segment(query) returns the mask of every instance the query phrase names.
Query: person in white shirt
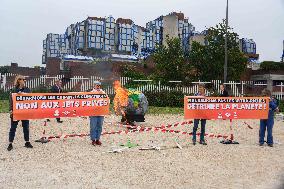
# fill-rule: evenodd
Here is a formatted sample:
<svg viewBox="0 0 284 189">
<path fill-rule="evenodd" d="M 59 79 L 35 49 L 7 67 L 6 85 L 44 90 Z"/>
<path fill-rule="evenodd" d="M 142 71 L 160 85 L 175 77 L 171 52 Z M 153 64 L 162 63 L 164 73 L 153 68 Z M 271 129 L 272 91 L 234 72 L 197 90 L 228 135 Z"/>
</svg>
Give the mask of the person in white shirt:
<svg viewBox="0 0 284 189">
<path fill-rule="evenodd" d="M 92 141 L 92 145 L 101 145 L 100 137 L 102 132 L 102 128 L 104 119 L 104 116 L 90 116 L 90 137 Z M 90 92 L 98 92 L 102 94 L 106 94 L 105 93 L 101 88 L 101 82 L 99 81 L 94 81 L 94 86 L 92 91 Z"/>
</svg>

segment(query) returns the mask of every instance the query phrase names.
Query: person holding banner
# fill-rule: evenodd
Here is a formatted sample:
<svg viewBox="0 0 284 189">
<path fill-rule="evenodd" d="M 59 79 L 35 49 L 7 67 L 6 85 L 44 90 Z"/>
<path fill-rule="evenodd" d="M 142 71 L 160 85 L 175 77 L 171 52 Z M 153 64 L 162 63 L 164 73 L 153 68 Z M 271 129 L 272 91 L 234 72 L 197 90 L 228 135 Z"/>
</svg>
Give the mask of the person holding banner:
<svg viewBox="0 0 284 189">
<path fill-rule="evenodd" d="M 219 143 L 226 144 L 239 144 L 238 142 L 234 141 L 234 137 L 233 133 L 232 122 L 234 120 L 230 119 L 230 130 L 231 134 L 230 135 L 230 139 L 223 140 Z M 222 82 L 222 84 L 220 84 L 220 97 L 229 97 L 229 93 L 228 92 L 225 88 L 225 86 Z"/>
<path fill-rule="evenodd" d="M 58 78 L 55 82 L 55 86 L 54 84 L 51 88 L 51 93 L 61 93 L 62 91 L 62 81 L 59 79 Z M 62 123 L 64 122 L 59 119 L 61 118 L 57 118 L 56 117 L 57 123 Z M 51 119 L 47 119 L 48 123 L 50 120 Z"/>
<path fill-rule="evenodd" d="M 99 116 L 90 116 L 90 136 L 92 141 L 92 145 L 100 145 L 102 144 L 100 140 L 104 118 L 105 117 L 101 115 Z M 101 82 L 99 81 L 94 81 L 94 87 L 92 91 L 90 92 L 95 92 L 99 93 L 104 94 L 106 93 L 101 89 Z"/>
<path fill-rule="evenodd" d="M 220 97 L 229 97 L 229 95 L 226 89 L 225 88 L 224 84 L 220 84 Z"/>
<path fill-rule="evenodd" d="M 270 90 L 266 89 L 265 88 L 262 92 L 262 96 L 270 97 L 268 119 L 261 119 L 260 121 L 259 138 L 259 145 L 262 146 L 264 145 L 264 139 L 266 130 L 267 128 L 267 143 L 269 147 L 273 147 L 273 138 L 272 131 L 274 123 L 274 114 L 275 110 L 277 113 L 279 110 L 276 102 L 275 101 L 271 96 L 271 94 Z"/>
<path fill-rule="evenodd" d="M 205 134 L 205 131 L 206 119 L 194 119 L 194 125 L 192 134 L 193 136 L 192 141 L 194 146 L 196 143 L 196 133 L 199 123 L 200 121 L 201 123 L 201 129 L 200 140 L 200 144 L 205 145 L 207 145 L 207 143 L 206 143 L 204 138 Z M 198 91 L 197 95 L 196 93 L 195 96 L 206 96 L 205 93 L 205 85 L 202 83 L 201 82 L 198 86 L 199 93 Z"/>
<path fill-rule="evenodd" d="M 14 121 L 13 118 L 13 108 L 12 97 L 12 93 L 18 93 L 20 94 L 25 93 L 29 93 L 31 92 L 30 89 L 25 86 L 25 80 L 24 76 L 19 75 L 17 76 L 16 77 L 14 83 L 15 87 L 16 88 L 12 89 L 10 97 L 10 109 L 11 125 L 9 133 L 9 144 L 7 150 L 10 151 L 13 149 L 13 145 L 12 144 L 14 140 L 17 127 L 20 120 Z M 23 129 L 25 143 L 25 147 L 28 148 L 33 148 L 33 147 L 29 141 L 29 120 L 21 120 Z"/>
</svg>

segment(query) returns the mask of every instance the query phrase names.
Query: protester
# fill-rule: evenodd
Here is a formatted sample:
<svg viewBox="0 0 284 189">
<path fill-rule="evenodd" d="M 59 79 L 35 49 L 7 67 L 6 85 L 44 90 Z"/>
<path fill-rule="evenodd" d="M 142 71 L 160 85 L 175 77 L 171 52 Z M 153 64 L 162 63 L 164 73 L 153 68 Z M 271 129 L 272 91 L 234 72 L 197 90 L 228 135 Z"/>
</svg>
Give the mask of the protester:
<svg viewBox="0 0 284 189">
<path fill-rule="evenodd" d="M 226 89 L 225 88 L 224 84 L 221 84 L 220 87 L 220 97 L 228 97 L 229 95 Z"/>
<path fill-rule="evenodd" d="M 55 81 L 55 85 L 52 86 L 50 92 L 53 93 L 61 93 L 62 91 L 62 81 L 59 79 Z M 61 118 L 57 118 L 56 117 L 57 123 L 62 123 L 64 122 L 59 119 Z M 48 118 L 47 121 L 50 121 Z"/>
<path fill-rule="evenodd" d="M 19 122 L 20 121 L 22 122 L 23 131 L 24 135 L 25 145 L 26 148 L 33 148 L 33 147 L 29 141 L 29 120 L 20 120 L 14 121 L 13 120 L 13 110 L 12 93 L 19 93 L 17 94 L 29 93 L 31 92 L 30 89 L 25 86 L 25 80 L 24 76 L 19 75 L 17 76 L 16 77 L 14 83 L 15 87 L 16 88 L 12 89 L 10 96 L 10 109 L 11 125 L 9 135 L 9 144 L 7 150 L 10 151 L 13 149 L 13 145 L 12 144 L 14 140 L 17 127 L 17 126 Z"/>
<path fill-rule="evenodd" d="M 104 118 L 103 114 L 98 116 L 90 116 L 90 136 L 92 141 L 92 145 L 100 145 L 102 144 L 100 140 Z M 99 81 L 94 81 L 94 87 L 92 91 L 90 92 L 94 92 L 102 94 L 106 94 L 101 88 L 101 82 Z"/>
<path fill-rule="evenodd" d="M 271 96 L 271 91 L 267 89 L 264 89 L 262 92 L 262 96 L 270 97 L 269 106 L 268 119 L 261 119 L 260 121 L 259 138 L 259 145 L 262 146 L 263 146 L 265 141 L 264 140 L 266 129 L 267 131 L 267 141 L 268 146 L 273 147 L 273 138 L 272 131 L 274 123 L 274 114 L 275 110 L 277 113 L 279 110 L 277 105 L 275 101 Z"/>
<path fill-rule="evenodd" d="M 192 134 L 193 136 L 192 141 L 194 146 L 196 143 L 196 133 L 199 123 L 200 120 L 201 122 L 201 129 L 200 140 L 200 144 L 207 145 L 207 143 L 206 143 L 204 138 L 205 134 L 205 131 L 206 119 L 194 119 L 194 125 Z M 198 88 L 199 92 L 196 94 L 194 95 L 197 96 L 206 96 L 205 93 L 205 85 L 203 84 L 199 84 Z"/>
<path fill-rule="evenodd" d="M 229 139 L 223 140 L 220 142 L 223 144 L 239 144 L 238 142 L 234 141 L 234 137 L 233 133 L 232 122 L 234 120 L 230 119 L 230 133 L 231 131 L 230 137 Z M 220 95 L 218 96 L 223 97 L 229 97 L 229 94 L 225 88 L 225 85 L 224 84 L 220 84 Z"/>
</svg>

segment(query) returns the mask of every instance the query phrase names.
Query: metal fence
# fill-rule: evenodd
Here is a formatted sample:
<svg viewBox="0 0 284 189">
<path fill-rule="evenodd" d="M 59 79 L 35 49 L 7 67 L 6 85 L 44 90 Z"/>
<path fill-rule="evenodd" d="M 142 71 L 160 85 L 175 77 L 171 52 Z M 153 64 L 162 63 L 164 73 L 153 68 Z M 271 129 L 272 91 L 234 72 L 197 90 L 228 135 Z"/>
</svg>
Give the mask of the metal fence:
<svg viewBox="0 0 284 189">
<path fill-rule="evenodd" d="M 75 77 L 66 79 L 63 75 L 58 75 L 54 77 L 51 77 L 47 75 L 43 75 L 39 77 L 35 77 L 25 76 L 27 80 L 26 85 L 31 89 L 36 89 L 41 87 L 45 87 L 49 88 L 54 84 L 57 79 L 63 79 L 63 89 L 66 91 L 88 91 L 92 89 L 94 80 L 102 80 L 104 90 L 109 94 L 114 94 L 114 90 L 112 84 L 112 80 L 108 80 L 101 77 L 92 76 L 89 78 L 85 78 L 82 76 L 75 76 Z M 198 83 L 205 83 L 207 88 L 206 93 L 209 95 L 220 92 L 220 84 L 223 82 L 220 80 L 214 80 L 206 82 L 202 81 L 191 82 L 190 85 L 185 85 L 180 81 L 169 81 L 169 85 L 162 85 L 161 82 L 154 82 L 151 80 L 134 80 L 130 78 L 124 77 L 120 77 L 119 79 L 123 87 L 130 82 L 137 84 L 137 90 L 143 91 L 151 91 L 153 92 L 166 91 L 170 92 L 175 91 L 181 91 L 183 94 L 188 95 L 196 93 L 198 90 Z M 262 90 L 268 86 L 265 82 L 245 81 L 236 82 L 234 81 L 230 81 L 224 84 L 229 92 L 230 96 L 256 96 L 260 95 Z M 0 74 L 1 84 L 1 90 L 8 91 L 13 88 L 13 82 L 16 74 L 6 73 L 8 74 Z M 284 96 L 283 92 L 284 82 L 279 85 L 273 86 L 272 94 L 278 99 L 283 100 Z"/>
</svg>

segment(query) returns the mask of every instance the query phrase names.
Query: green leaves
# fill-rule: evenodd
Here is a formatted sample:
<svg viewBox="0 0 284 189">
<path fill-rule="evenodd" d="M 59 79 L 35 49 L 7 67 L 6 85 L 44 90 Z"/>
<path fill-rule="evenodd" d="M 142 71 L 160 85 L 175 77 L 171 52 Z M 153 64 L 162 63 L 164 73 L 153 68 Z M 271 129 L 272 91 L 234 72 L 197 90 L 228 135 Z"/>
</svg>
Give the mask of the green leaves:
<svg viewBox="0 0 284 189">
<path fill-rule="evenodd" d="M 207 45 L 204 46 L 196 42 L 193 41 L 191 51 L 189 57 L 190 62 L 196 70 L 196 75 L 194 79 L 197 80 L 199 79 L 205 81 L 215 80 L 217 79 L 221 80 L 223 79 L 225 50 L 225 37 L 226 33 L 225 20 L 215 27 L 208 28 L 208 35 L 206 35 L 205 40 L 207 41 Z M 244 54 L 240 51 L 239 47 L 238 34 L 231 31 L 233 29 L 229 27 L 228 30 L 228 80 L 239 80 L 241 75 L 245 70 L 247 61 L 248 61 Z"/>
<path fill-rule="evenodd" d="M 275 70 L 284 70 L 284 64 L 280 62 L 266 61 L 265 61 L 261 63 L 260 66 L 261 69 L 266 71 Z"/>
<path fill-rule="evenodd" d="M 187 66 L 184 55 L 180 39 L 176 38 L 171 38 L 167 37 L 166 41 L 166 45 L 164 45 L 158 46 L 156 51 L 153 56 L 156 65 L 153 76 L 152 76 L 154 80 L 159 81 L 163 84 L 168 84 L 168 81 L 172 80 L 181 81 L 185 81 L 187 70 Z"/>
</svg>

